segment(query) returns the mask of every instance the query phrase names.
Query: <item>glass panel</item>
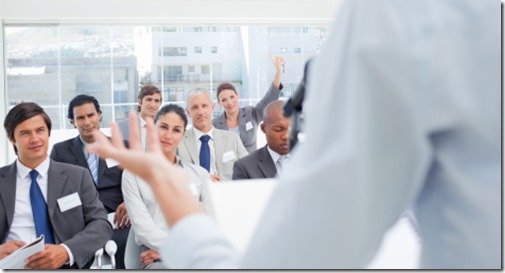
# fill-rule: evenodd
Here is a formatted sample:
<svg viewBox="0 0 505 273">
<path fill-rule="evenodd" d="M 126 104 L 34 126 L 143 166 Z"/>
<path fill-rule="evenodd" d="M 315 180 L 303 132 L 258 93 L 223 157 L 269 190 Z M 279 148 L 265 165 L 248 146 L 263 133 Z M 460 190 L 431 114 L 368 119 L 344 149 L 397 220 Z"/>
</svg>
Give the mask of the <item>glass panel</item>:
<svg viewBox="0 0 505 273">
<path fill-rule="evenodd" d="M 145 26 L 89 26 L 79 25 L 25 26 L 7 25 L 5 29 L 6 97 L 7 109 L 22 101 L 35 101 L 50 112 L 54 129 L 73 129 L 66 118 L 69 101 L 78 94 L 87 94 L 95 96 L 101 104 L 103 113 L 102 126 L 109 127 L 109 121 L 125 119 L 129 110 L 136 108 L 138 91 L 142 85 L 149 83 L 159 86 L 163 91 L 164 103 L 174 102 L 184 106 L 186 93 L 194 87 L 208 88 L 214 98 L 216 87 L 225 81 L 233 84 L 240 93 L 240 105 L 255 105 L 270 87 L 275 71 L 268 54 L 281 56 L 287 61 L 282 76 L 282 82 L 285 87 L 280 96 L 287 97 L 291 96 L 301 80 L 306 60 L 318 53 L 327 36 L 328 28 L 316 26 L 233 26 L 225 25 L 199 26 L 177 25 Z M 215 115 L 219 115 L 222 110 L 218 106 Z"/>
</svg>

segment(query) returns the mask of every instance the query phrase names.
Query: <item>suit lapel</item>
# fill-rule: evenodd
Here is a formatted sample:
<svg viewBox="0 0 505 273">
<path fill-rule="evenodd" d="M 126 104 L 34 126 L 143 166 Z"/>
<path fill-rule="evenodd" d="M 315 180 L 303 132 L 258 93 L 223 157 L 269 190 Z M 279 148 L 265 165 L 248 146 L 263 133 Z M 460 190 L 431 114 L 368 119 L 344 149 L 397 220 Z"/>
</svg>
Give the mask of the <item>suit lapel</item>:
<svg viewBox="0 0 505 273">
<path fill-rule="evenodd" d="M 267 145 L 261 149 L 259 156 L 259 159 L 258 166 L 261 171 L 265 176 L 266 177 L 274 177 L 277 175 L 277 171 L 275 167 L 275 164 L 269 153 L 267 149 Z"/>
<path fill-rule="evenodd" d="M 184 145 L 185 145 L 193 164 L 195 164 L 199 165 L 199 154 L 196 147 L 197 147 L 196 139 L 194 131 L 194 129 L 192 128 L 186 132 L 185 137 Z"/>
<path fill-rule="evenodd" d="M 57 200 L 60 196 L 67 179 L 67 176 L 60 170 L 55 166 L 56 162 L 51 159 L 48 171 L 48 181 L 47 190 L 48 194 L 47 198 L 48 202 L 48 208 L 49 216 L 52 217 L 57 204 Z"/>
<path fill-rule="evenodd" d="M 225 113 L 223 110 L 223 113 L 217 118 L 217 122 L 218 122 L 220 126 L 219 128 L 224 128 L 222 129 L 228 130 L 228 126 L 226 120 Z"/>
<path fill-rule="evenodd" d="M 238 115 L 239 121 L 239 125 L 238 123 L 239 128 L 239 132 L 241 140 L 242 139 L 246 139 L 246 132 L 247 134 L 246 125 L 246 121 L 247 123 L 246 116 L 246 112 L 244 108 L 240 108 L 239 117 Z"/>
<path fill-rule="evenodd" d="M 16 187 L 17 175 L 16 160 L 14 163 L 10 165 L 6 168 L 4 170 L 0 175 L 0 187 L 3 189 L 0 192 L 0 196 L 5 210 L 7 221 L 7 227 L 10 227 L 13 219 L 15 207 Z M 4 238 L 0 237 L 3 241 Z"/>
<path fill-rule="evenodd" d="M 79 166 L 90 169 L 87 162 L 86 157 L 84 153 L 82 144 L 80 138 L 79 140 L 79 136 L 77 136 L 72 142 L 72 146 L 70 147 L 70 151 L 71 153 L 77 161 Z"/>
<path fill-rule="evenodd" d="M 224 136 L 220 130 L 215 128 L 214 128 L 213 132 L 214 142 L 214 149 L 216 164 L 218 174 L 222 174 L 223 162 L 222 162 L 224 151 L 224 145 L 225 143 Z"/>
</svg>

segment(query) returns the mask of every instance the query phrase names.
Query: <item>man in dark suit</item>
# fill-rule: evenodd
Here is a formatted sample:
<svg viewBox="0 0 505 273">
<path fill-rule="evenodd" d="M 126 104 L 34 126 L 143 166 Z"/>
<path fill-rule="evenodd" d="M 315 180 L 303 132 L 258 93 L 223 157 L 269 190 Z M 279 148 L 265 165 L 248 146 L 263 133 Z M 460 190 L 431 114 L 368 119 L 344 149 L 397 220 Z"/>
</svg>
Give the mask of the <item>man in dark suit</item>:
<svg viewBox="0 0 505 273">
<path fill-rule="evenodd" d="M 280 170 L 284 161 L 289 157 L 288 129 L 291 121 L 283 115 L 283 108 L 284 104 L 281 100 L 276 100 L 267 105 L 263 114 L 263 122 L 260 126 L 267 139 L 267 145 L 234 162 L 232 180 L 246 179 L 271 178 L 276 176 Z"/>
<path fill-rule="evenodd" d="M 99 199 L 103 203 L 107 213 L 114 213 L 114 223 L 118 228 L 114 229 L 112 238 L 118 246 L 117 259 L 117 268 L 124 269 L 124 251 L 129 230 L 129 221 L 121 190 L 122 170 L 117 165 L 110 161 L 100 159 L 94 155 L 84 151 L 85 146 L 95 142 L 92 132 L 100 129 L 101 113 L 100 106 L 97 100 L 93 96 L 83 95 L 78 95 L 69 102 L 68 113 L 68 117 L 72 125 L 79 130 L 79 134 L 77 137 L 55 144 L 52 149 L 51 154 L 51 159 L 62 162 L 80 166 L 88 169 L 92 176 L 99 194 Z"/>
<path fill-rule="evenodd" d="M 34 103 L 20 103 L 10 110 L 5 119 L 4 127 L 18 157 L 16 161 L 10 165 L 0 168 L 0 238 L 0 259 L 9 255 L 17 249 L 44 234 L 45 240 L 45 249 L 27 258 L 25 268 L 37 269 L 86 268 L 90 266 L 95 251 L 104 246 L 111 236 L 112 228 L 107 219 L 106 213 L 95 189 L 89 171 L 83 168 L 53 161 L 47 157 L 48 141 L 51 128 L 51 120 L 41 107 Z"/>
</svg>

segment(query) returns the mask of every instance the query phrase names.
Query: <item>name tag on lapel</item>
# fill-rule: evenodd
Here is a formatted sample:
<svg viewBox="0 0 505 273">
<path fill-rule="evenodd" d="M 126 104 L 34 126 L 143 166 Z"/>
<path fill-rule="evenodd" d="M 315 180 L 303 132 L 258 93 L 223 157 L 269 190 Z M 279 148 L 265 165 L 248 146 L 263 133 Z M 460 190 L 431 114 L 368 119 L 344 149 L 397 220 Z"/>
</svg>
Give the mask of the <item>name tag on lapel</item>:
<svg viewBox="0 0 505 273">
<path fill-rule="evenodd" d="M 109 167 L 109 169 L 115 167 L 119 165 L 119 162 L 116 161 L 110 158 L 106 158 L 105 161 L 108 169 Z"/>
<path fill-rule="evenodd" d="M 250 121 L 246 123 L 245 128 L 246 126 L 246 131 L 248 131 L 254 128 L 253 127 L 253 126 L 251 122 Z"/>
<path fill-rule="evenodd" d="M 227 163 L 229 161 L 236 160 L 237 158 L 234 152 L 232 151 L 228 151 L 223 154 L 223 163 Z"/>
<path fill-rule="evenodd" d="M 60 198 L 57 201 L 58 204 L 61 212 L 64 212 L 71 209 L 76 207 L 82 205 L 82 203 L 78 193 L 76 192 Z"/>
</svg>

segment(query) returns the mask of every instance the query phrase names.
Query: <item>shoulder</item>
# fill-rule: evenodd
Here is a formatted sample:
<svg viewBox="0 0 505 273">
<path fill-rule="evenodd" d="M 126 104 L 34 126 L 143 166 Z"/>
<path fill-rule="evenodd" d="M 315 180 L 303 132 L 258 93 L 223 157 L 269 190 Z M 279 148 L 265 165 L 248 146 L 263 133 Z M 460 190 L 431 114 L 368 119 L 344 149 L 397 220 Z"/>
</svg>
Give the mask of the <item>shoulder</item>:
<svg viewBox="0 0 505 273">
<path fill-rule="evenodd" d="M 76 165 L 67 163 L 59 162 L 51 159 L 49 168 L 59 172 L 65 173 L 76 174 L 81 173 L 87 170 L 86 168 Z"/>
<path fill-rule="evenodd" d="M 260 148 L 250 153 L 243 157 L 238 159 L 237 162 L 243 163 L 248 162 L 257 162 L 259 157 L 261 156 L 263 148 Z"/>
<path fill-rule="evenodd" d="M 75 140 L 75 138 L 71 138 L 66 140 L 65 140 L 57 143 L 53 145 L 53 149 L 60 149 L 66 147 L 71 146 L 73 141 Z"/>
<path fill-rule="evenodd" d="M 15 172 L 16 168 L 16 161 L 14 161 L 14 162 L 8 165 L 6 165 L 0 168 L 0 174 L 4 175 L 10 172 Z"/>
<path fill-rule="evenodd" d="M 234 132 L 228 130 L 224 130 L 216 128 L 214 128 L 213 132 L 214 136 L 221 136 L 227 138 L 238 138 L 240 140 L 239 136 Z"/>
<path fill-rule="evenodd" d="M 212 119 L 212 123 L 214 127 L 218 128 L 220 129 L 225 127 L 223 126 L 225 122 L 225 117 L 224 110 L 222 114 Z"/>
</svg>

